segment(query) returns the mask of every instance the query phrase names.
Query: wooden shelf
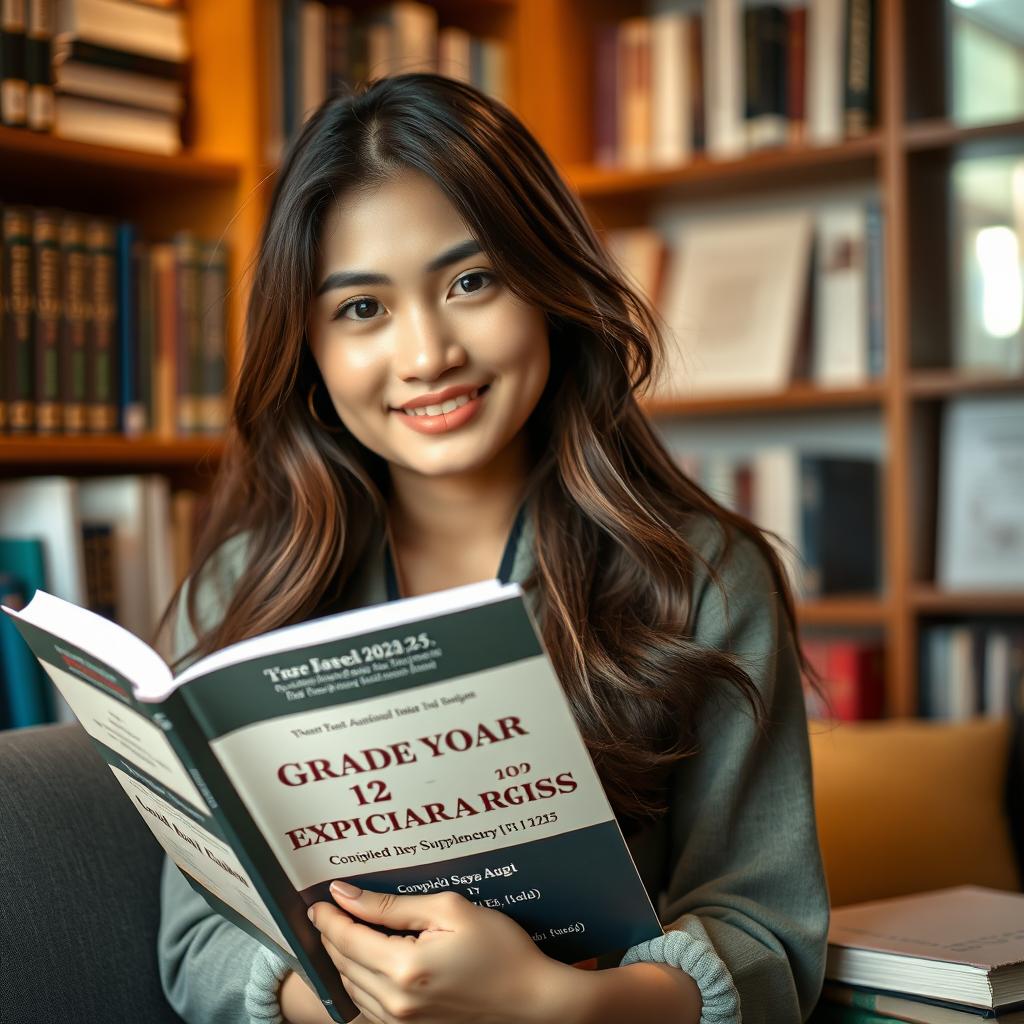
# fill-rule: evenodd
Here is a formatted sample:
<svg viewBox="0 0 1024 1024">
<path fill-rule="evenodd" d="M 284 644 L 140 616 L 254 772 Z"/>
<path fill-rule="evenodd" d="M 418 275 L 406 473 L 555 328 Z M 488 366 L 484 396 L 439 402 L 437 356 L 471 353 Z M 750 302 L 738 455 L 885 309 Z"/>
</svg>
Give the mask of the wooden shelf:
<svg viewBox="0 0 1024 1024">
<path fill-rule="evenodd" d="M 930 119 L 907 123 L 903 130 L 905 147 L 910 151 L 920 151 L 953 148 L 983 141 L 998 140 L 1016 137 L 1024 137 L 1024 120 L 973 126 L 962 126 L 945 119 Z"/>
<path fill-rule="evenodd" d="M 889 617 L 889 606 L 883 598 L 869 596 L 852 596 L 850 597 L 831 597 L 798 603 L 797 612 L 799 623 L 804 626 L 874 626 L 883 627 L 887 625 Z"/>
<path fill-rule="evenodd" d="M 978 372 L 974 373 L 962 370 L 941 370 L 915 371 L 908 380 L 908 390 L 911 395 L 918 398 L 940 398 L 959 395 L 991 393 L 1024 392 L 1024 376 L 1009 376 Z"/>
<path fill-rule="evenodd" d="M 207 160 L 188 154 L 169 156 L 70 141 L 48 134 L 0 126 L 0 161 L 4 166 L 5 190 L 13 182 L 25 185 L 62 187 L 66 192 L 69 175 L 74 175 L 75 186 L 112 186 L 111 174 L 116 173 L 116 187 L 135 190 L 141 186 L 181 189 L 200 187 L 234 187 L 240 178 L 241 166 L 232 163 Z"/>
<path fill-rule="evenodd" d="M 918 614 L 962 615 L 1024 615 L 1024 591 L 945 591 L 929 586 L 919 586 L 912 591 L 911 602 L 914 609 Z"/>
<path fill-rule="evenodd" d="M 882 405 L 886 394 L 886 386 L 880 382 L 872 382 L 855 388 L 829 389 L 806 384 L 796 384 L 783 391 L 746 394 L 703 395 L 690 398 L 650 398 L 641 403 L 646 413 L 653 417 L 690 417 L 769 413 L 792 411 L 817 411 L 835 409 L 868 408 Z"/>
<path fill-rule="evenodd" d="M 680 167 L 637 170 L 604 168 L 592 165 L 572 166 L 567 169 L 568 180 L 584 200 L 613 199 L 669 191 L 724 195 L 763 191 L 769 185 L 794 186 L 812 180 L 820 183 L 874 176 L 882 146 L 879 134 L 871 134 L 836 146 L 822 147 L 796 146 L 761 151 L 730 161 L 698 158 Z"/>
<path fill-rule="evenodd" d="M 214 467 L 222 454 L 224 441 L 220 438 L 206 437 L 167 439 L 151 437 L 129 438 L 119 436 L 101 437 L 33 437 L 21 438 L 5 436 L 0 439 L 0 469 L 5 475 L 31 467 L 33 472 L 43 469 L 55 469 L 72 466 L 78 471 L 111 468 L 144 467 L 160 470 Z"/>
</svg>

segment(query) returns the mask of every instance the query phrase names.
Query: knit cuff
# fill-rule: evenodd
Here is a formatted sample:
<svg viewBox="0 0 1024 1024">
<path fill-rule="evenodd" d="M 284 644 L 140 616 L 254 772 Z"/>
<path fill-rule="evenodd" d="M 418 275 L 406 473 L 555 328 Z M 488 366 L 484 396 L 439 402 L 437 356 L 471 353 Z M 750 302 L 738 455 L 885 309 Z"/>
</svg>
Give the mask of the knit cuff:
<svg viewBox="0 0 1024 1024">
<path fill-rule="evenodd" d="M 289 965 L 277 955 L 264 946 L 260 946 L 253 960 L 244 993 L 246 1010 L 251 1024 L 283 1024 L 283 1018 L 280 1010 L 279 995 L 280 986 L 290 969 Z"/>
<path fill-rule="evenodd" d="M 672 925 L 672 929 L 663 935 L 631 947 L 621 961 L 621 966 L 642 962 L 665 963 L 680 969 L 693 978 L 701 993 L 703 1003 L 700 1024 L 741 1024 L 740 1000 L 730 973 L 719 956 L 699 919 L 694 915 L 686 915 Z"/>
</svg>

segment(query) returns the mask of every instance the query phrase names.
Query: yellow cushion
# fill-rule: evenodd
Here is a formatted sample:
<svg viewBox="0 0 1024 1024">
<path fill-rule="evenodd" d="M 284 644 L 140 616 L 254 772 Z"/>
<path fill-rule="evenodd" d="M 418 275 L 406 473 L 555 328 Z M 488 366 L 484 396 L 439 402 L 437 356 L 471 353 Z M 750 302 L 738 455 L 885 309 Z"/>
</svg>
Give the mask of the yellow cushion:
<svg viewBox="0 0 1024 1024">
<path fill-rule="evenodd" d="M 1019 891 L 1021 885 L 1004 806 L 1010 736 L 1008 720 L 978 719 L 961 723 L 902 720 L 849 723 L 810 722 L 817 820 L 832 906 L 969 883 Z"/>
</svg>

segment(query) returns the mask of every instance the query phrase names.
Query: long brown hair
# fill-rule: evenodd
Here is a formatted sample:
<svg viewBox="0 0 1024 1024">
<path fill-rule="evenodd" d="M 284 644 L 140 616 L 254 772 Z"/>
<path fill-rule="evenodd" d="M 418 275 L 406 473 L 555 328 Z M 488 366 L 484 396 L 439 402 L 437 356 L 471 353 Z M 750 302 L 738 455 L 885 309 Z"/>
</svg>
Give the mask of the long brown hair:
<svg viewBox="0 0 1024 1024">
<path fill-rule="evenodd" d="M 534 459 L 528 494 L 535 527 L 534 585 L 545 643 L 608 793 L 619 816 L 637 822 L 662 812 L 667 768 L 695 751 L 697 716 L 712 686 L 733 686 L 745 697 L 760 724 L 767 714 L 760 693 L 734 656 L 695 643 L 691 635 L 696 582 L 702 569 L 720 586 L 718 572 L 739 534 L 751 539 L 771 569 L 794 636 L 794 604 L 778 556 L 758 528 L 715 502 L 676 466 L 637 403 L 663 346 L 657 316 L 615 266 L 578 203 L 536 140 L 509 110 L 465 83 L 419 72 L 380 79 L 352 93 L 331 98 L 308 120 L 280 167 L 258 253 L 247 317 L 245 353 L 234 401 L 233 420 L 207 523 L 195 552 L 191 577 L 203 578 L 220 546 L 237 534 L 247 535 L 248 559 L 218 622 L 203 624 L 196 603 L 198 587 L 190 586 L 185 609 L 199 640 L 190 657 L 333 608 L 386 514 L 387 466 L 347 432 L 329 407 L 315 410 L 329 431 L 311 415 L 310 388 L 322 385 L 305 336 L 322 227 L 331 204 L 347 189 L 372 187 L 400 169 L 415 169 L 436 181 L 488 255 L 505 287 L 546 313 L 551 349 L 551 379 L 528 425 Z M 718 525 L 723 556 L 713 566 L 687 538 L 687 527 L 698 519 Z"/>
</svg>

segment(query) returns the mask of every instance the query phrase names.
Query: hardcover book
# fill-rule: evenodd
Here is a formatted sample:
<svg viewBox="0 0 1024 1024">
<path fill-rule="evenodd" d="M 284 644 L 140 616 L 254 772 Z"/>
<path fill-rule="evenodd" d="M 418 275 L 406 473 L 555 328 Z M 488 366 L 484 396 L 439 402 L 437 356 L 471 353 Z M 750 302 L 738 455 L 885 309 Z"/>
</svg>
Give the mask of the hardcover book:
<svg viewBox="0 0 1024 1024">
<path fill-rule="evenodd" d="M 627 948 L 662 931 L 518 586 L 491 581 L 308 621 L 248 639 L 202 658 L 175 677 L 154 650 L 119 625 L 41 591 L 22 611 L 6 610 L 95 743 L 118 781 L 175 863 L 213 908 L 283 957 L 310 980 L 334 1020 L 351 1021 L 357 1013 L 305 912 L 311 903 L 329 899 L 329 882 L 340 877 L 370 890 L 412 894 L 452 891 L 516 919 L 546 954 L 569 964 Z"/>
</svg>

